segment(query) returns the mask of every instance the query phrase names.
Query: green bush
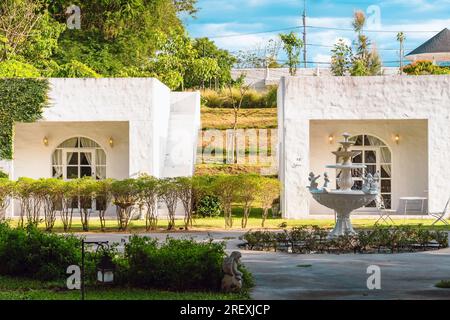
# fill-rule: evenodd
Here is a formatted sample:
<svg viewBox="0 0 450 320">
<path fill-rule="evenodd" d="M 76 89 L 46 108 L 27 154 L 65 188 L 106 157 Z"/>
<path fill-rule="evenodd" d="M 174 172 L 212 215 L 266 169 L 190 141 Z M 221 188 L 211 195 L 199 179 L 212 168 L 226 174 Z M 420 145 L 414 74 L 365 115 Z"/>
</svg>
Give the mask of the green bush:
<svg viewBox="0 0 450 320">
<path fill-rule="evenodd" d="M 201 216 L 202 217 L 215 217 L 220 216 L 221 212 L 221 204 L 219 198 L 215 196 L 211 195 L 205 195 L 205 196 L 201 198 L 197 205 L 197 214 Z"/>
<path fill-rule="evenodd" d="M 409 75 L 441 75 L 450 74 L 450 69 L 449 71 L 448 67 L 443 67 L 436 65 L 431 61 L 424 60 L 420 60 L 415 62 L 408 65 L 403 68 L 403 71 Z"/>
<path fill-rule="evenodd" d="M 10 176 L 6 173 L 0 170 L 0 179 L 8 179 L 9 177 Z"/>
<path fill-rule="evenodd" d="M 222 277 L 222 265 L 225 254 L 223 243 L 214 243 L 210 242 L 202 243 L 198 243 L 192 240 L 179 240 L 168 238 L 159 246 L 156 240 L 145 237 L 139 237 L 135 235 L 130 238 L 130 242 L 125 245 L 125 258 L 128 262 L 122 268 L 121 275 L 121 279 L 133 286 L 147 288 L 156 288 L 174 290 L 219 290 Z"/>
<path fill-rule="evenodd" d="M 43 280 L 57 280 L 66 278 L 66 270 L 69 265 L 80 265 L 81 259 L 81 243 L 79 239 L 74 236 L 66 236 L 49 233 L 45 233 L 30 225 L 25 228 L 12 229 L 7 223 L 0 223 L 0 274 L 6 275 L 26 277 Z"/>
<path fill-rule="evenodd" d="M 32 65 L 18 61 L 14 60 L 8 60 L 0 62 L 0 78 L 36 78 L 40 77 L 39 71 Z"/>
<path fill-rule="evenodd" d="M 334 252 L 343 253 L 352 252 L 356 253 L 375 252 L 387 251 L 392 253 L 397 252 L 408 252 L 420 249 L 424 250 L 434 248 L 444 248 L 448 247 L 448 235 L 446 231 L 431 230 L 425 229 L 420 225 L 416 227 L 406 226 L 378 226 L 371 230 L 363 230 L 354 235 L 349 234 L 330 239 L 327 238 L 328 234 L 328 230 L 315 226 L 307 226 L 295 227 L 288 231 L 279 232 L 261 231 L 248 232 L 242 237 L 246 242 L 246 246 L 251 250 L 277 250 L 281 248 L 288 249 L 296 253 L 326 252 L 330 253 Z"/>
</svg>

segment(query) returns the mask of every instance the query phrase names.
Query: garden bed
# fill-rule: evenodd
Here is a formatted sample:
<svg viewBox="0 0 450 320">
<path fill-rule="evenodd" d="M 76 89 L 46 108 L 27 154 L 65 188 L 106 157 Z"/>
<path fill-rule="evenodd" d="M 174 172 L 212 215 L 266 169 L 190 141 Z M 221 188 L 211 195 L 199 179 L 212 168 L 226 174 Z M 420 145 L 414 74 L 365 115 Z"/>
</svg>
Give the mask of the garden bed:
<svg viewBox="0 0 450 320">
<path fill-rule="evenodd" d="M 275 231 L 251 231 L 246 233 L 243 238 L 246 242 L 239 246 L 243 249 L 261 251 L 273 251 L 306 254 L 324 254 L 361 253 L 365 254 L 376 253 L 393 253 L 414 252 L 431 250 L 435 250 L 448 247 L 448 232 L 436 230 L 430 230 L 421 226 L 414 227 L 408 226 L 378 226 L 370 230 L 363 230 L 354 235 L 349 234 L 331 239 L 328 239 L 329 230 L 315 226 L 301 226 L 279 232 Z"/>
</svg>

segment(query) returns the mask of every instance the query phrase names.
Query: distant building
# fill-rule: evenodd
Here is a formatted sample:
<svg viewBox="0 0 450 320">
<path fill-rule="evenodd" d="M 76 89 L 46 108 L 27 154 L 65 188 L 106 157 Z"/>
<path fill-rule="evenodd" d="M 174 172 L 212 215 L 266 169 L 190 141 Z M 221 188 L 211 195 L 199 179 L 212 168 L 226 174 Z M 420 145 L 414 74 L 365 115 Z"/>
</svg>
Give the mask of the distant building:
<svg viewBox="0 0 450 320">
<path fill-rule="evenodd" d="M 425 60 L 432 61 L 435 63 L 441 63 L 450 62 L 450 30 L 446 28 L 440 32 L 436 35 L 414 50 L 405 57 L 411 61 Z"/>
</svg>

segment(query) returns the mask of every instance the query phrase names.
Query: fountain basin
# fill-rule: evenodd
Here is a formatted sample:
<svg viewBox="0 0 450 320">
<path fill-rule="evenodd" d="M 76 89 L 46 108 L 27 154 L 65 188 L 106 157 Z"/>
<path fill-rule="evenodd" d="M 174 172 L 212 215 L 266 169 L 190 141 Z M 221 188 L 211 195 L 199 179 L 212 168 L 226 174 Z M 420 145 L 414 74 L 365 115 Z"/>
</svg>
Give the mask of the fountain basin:
<svg viewBox="0 0 450 320">
<path fill-rule="evenodd" d="M 333 190 L 329 191 L 325 190 L 311 191 L 312 196 L 317 202 L 326 207 L 336 211 L 336 215 L 337 219 L 335 227 L 329 236 L 331 238 L 348 234 L 354 234 L 356 233 L 353 228 L 351 223 L 350 216 L 351 212 L 368 204 L 375 200 L 377 196 L 377 193 L 365 193 L 361 191 L 355 191 L 351 190 L 349 191 Z"/>
</svg>

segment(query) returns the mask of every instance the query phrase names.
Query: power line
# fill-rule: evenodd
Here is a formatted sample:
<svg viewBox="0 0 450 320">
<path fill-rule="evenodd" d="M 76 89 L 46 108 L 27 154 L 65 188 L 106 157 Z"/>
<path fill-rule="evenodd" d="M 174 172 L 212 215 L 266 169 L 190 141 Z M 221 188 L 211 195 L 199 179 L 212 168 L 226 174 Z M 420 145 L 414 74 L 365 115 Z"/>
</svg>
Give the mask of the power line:
<svg viewBox="0 0 450 320">
<path fill-rule="evenodd" d="M 250 35 L 273 33 L 282 31 L 286 31 L 303 28 L 303 26 L 294 26 L 290 27 L 283 28 L 263 31 L 235 34 L 229 34 L 213 36 L 207 36 L 207 38 L 214 39 L 225 38 L 240 37 Z M 402 30 L 404 31 L 398 30 L 378 30 L 364 29 L 363 32 L 378 33 L 397 33 L 401 32 L 406 33 L 437 33 L 441 31 L 433 30 Z M 350 28 L 329 27 L 323 26 L 319 26 L 305 25 L 305 28 L 326 30 L 343 31 L 354 32 L 354 30 Z"/>
</svg>

